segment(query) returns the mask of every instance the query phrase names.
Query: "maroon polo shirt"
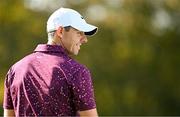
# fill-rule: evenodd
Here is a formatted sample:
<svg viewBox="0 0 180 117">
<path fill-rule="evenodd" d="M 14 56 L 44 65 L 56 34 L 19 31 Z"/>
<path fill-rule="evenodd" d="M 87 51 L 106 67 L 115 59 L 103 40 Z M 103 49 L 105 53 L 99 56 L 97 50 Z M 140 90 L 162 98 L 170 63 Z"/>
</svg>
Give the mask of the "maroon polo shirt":
<svg viewBox="0 0 180 117">
<path fill-rule="evenodd" d="M 5 80 L 4 101 L 4 109 L 14 109 L 16 116 L 73 116 L 78 115 L 76 111 L 81 111 L 96 108 L 95 102 L 92 82 L 90 73 L 88 69 L 84 66 L 80 64 L 68 56 L 65 50 L 61 46 L 53 45 L 39 44 L 33 53 L 25 57 L 19 61 L 10 68 L 8 72 Z"/>
</svg>

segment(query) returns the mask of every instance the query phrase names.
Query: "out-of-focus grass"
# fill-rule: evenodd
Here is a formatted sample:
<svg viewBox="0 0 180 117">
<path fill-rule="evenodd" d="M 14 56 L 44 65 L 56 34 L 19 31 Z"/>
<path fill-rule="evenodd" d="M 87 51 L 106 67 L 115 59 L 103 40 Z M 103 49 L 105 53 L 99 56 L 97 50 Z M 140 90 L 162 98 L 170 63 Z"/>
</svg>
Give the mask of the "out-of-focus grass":
<svg viewBox="0 0 180 117">
<path fill-rule="evenodd" d="M 3 99 L 4 87 L 4 81 L 2 79 L 0 82 L 0 105 L 1 103 L 0 110 L 0 116 L 4 115 L 3 114 L 3 105 L 2 107 L 3 103 Z"/>
<path fill-rule="evenodd" d="M 4 85 L 3 81 L 1 81 L 0 86 L 0 103 L 1 105 L 3 101 L 4 91 Z"/>
<path fill-rule="evenodd" d="M 3 114 L 3 109 L 4 108 L 0 107 L 0 116 L 4 115 Z"/>
</svg>

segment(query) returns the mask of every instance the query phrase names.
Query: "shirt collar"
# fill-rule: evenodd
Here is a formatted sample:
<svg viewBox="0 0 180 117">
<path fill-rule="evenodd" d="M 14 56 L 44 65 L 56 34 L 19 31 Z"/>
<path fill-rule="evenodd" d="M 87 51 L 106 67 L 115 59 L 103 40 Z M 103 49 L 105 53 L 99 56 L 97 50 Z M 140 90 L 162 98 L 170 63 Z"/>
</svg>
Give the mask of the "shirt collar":
<svg viewBox="0 0 180 117">
<path fill-rule="evenodd" d="M 67 53 L 63 47 L 59 45 L 53 45 L 43 44 L 39 44 L 34 51 L 35 52 L 49 52 L 62 53 L 67 54 Z"/>
</svg>

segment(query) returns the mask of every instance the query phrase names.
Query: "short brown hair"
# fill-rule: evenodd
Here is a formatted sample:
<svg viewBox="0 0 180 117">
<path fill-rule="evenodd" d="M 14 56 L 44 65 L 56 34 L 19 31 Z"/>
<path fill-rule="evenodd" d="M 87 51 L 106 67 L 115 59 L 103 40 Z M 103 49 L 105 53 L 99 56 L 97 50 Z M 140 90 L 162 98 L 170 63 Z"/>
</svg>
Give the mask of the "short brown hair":
<svg viewBox="0 0 180 117">
<path fill-rule="evenodd" d="M 63 28 L 66 29 L 64 30 L 68 32 L 70 30 L 71 26 L 67 26 Z"/>
</svg>

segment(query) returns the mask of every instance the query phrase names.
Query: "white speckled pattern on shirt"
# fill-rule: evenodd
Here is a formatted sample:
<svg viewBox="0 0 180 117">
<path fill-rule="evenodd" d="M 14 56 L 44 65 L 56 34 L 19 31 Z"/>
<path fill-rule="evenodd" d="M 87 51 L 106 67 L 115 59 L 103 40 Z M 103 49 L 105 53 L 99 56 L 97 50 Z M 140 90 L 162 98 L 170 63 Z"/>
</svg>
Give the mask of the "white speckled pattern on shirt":
<svg viewBox="0 0 180 117">
<path fill-rule="evenodd" d="M 14 109 L 17 116 L 73 116 L 77 115 L 77 111 L 80 110 L 80 111 L 85 110 L 96 108 L 93 89 L 92 81 L 90 73 L 88 69 L 84 66 L 80 64 L 68 56 L 65 51 L 61 46 L 41 44 L 37 46 L 34 53 L 27 56 L 21 60 L 11 67 L 8 73 L 5 81 L 4 104 L 4 108 L 9 109 Z"/>
</svg>

